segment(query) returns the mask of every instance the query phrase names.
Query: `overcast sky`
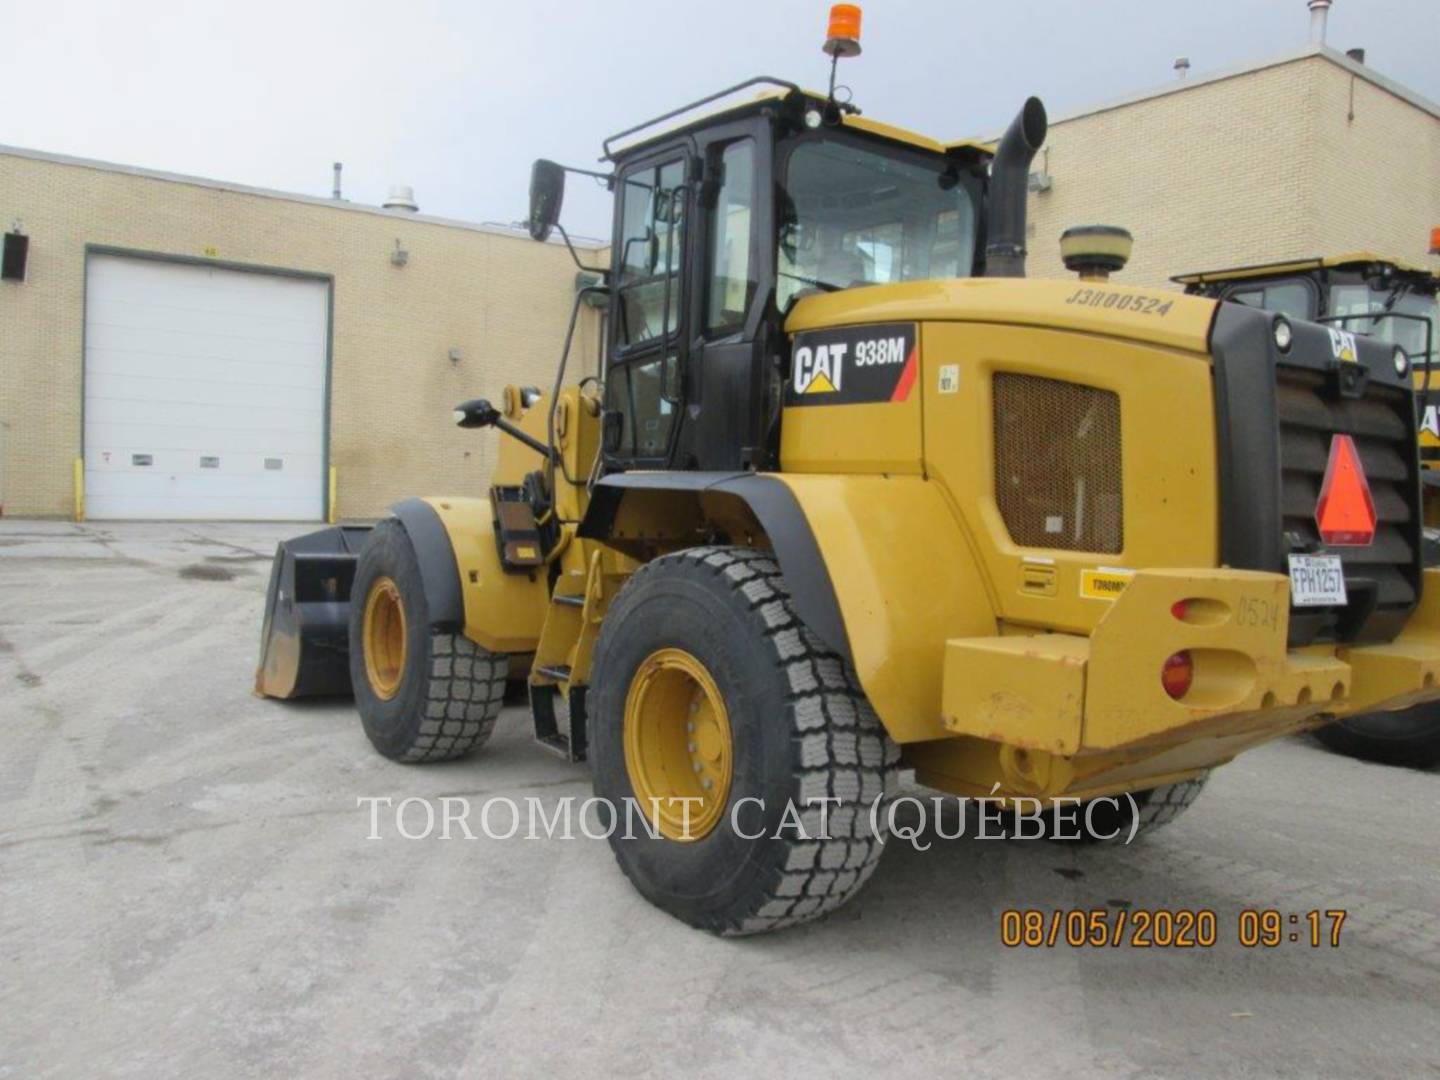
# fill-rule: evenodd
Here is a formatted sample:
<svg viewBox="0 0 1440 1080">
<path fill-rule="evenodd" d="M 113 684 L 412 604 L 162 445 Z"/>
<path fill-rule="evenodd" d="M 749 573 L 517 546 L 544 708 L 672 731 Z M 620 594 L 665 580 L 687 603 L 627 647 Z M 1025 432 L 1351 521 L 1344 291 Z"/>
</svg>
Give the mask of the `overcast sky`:
<svg viewBox="0 0 1440 1080">
<path fill-rule="evenodd" d="M 821 88 L 827 62 L 820 49 L 828 3 L 823 0 L 628 0 L 572 2 L 470 0 L 154 2 L 150 0 L 0 0 L 0 143 L 319 195 L 329 194 L 331 161 L 344 161 L 346 197 L 378 204 L 392 183 L 411 184 L 423 211 L 473 221 L 514 221 L 524 215 L 530 161 L 539 155 L 582 166 L 593 165 L 603 135 L 760 72 Z M 1296 49 L 1307 43 L 1309 18 L 1304 0 L 872 0 L 864 6 L 863 56 L 842 64 L 842 76 L 867 114 L 945 139 L 996 131 L 1031 92 L 1040 94 L 1054 115 L 1165 83 L 1177 55 L 1190 57 L 1193 76 Z M 1440 0 L 1337 0 L 1331 14 L 1329 43 L 1338 49 L 1365 46 L 1371 66 L 1435 101 L 1440 95 Z M 606 197 L 571 184 L 564 220 L 573 232 L 598 235 L 609 229 Z"/>
</svg>

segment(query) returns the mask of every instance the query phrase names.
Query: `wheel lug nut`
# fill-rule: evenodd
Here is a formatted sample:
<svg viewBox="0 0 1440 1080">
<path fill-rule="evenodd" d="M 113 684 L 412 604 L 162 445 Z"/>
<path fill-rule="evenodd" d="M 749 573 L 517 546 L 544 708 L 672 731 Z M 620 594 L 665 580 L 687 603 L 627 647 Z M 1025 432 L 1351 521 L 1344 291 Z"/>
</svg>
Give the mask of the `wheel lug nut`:
<svg viewBox="0 0 1440 1080">
<path fill-rule="evenodd" d="M 689 742 L 687 746 L 688 752 L 692 753 L 692 754 L 696 752 L 698 748 L 696 742 Z"/>
<path fill-rule="evenodd" d="M 702 783 L 702 787 L 707 790 L 713 787 L 713 781 L 708 777 L 703 779 Z"/>
<path fill-rule="evenodd" d="M 698 773 L 702 771 L 702 764 L 698 761 L 693 763 L 693 768 L 694 772 Z"/>
<path fill-rule="evenodd" d="M 695 725 L 693 721 L 691 722 L 687 722 L 686 728 L 687 732 L 692 733 L 695 731 Z"/>
</svg>

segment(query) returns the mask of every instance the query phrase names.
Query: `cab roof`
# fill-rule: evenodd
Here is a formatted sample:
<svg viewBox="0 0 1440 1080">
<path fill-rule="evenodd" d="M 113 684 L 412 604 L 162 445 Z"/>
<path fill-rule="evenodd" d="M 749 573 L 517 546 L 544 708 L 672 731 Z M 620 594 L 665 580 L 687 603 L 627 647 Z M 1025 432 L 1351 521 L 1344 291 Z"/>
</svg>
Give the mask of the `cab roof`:
<svg viewBox="0 0 1440 1080">
<path fill-rule="evenodd" d="M 602 161 L 630 155 L 664 138 L 711 124 L 721 118 L 758 109 L 766 104 L 784 102 L 797 95 L 818 106 L 826 105 L 827 95 L 767 76 L 760 76 L 715 93 L 604 139 Z M 968 150 L 985 157 L 993 156 L 995 144 L 971 139 L 942 142 L 931 137 L 861 115 L 856 111 L 841 111 L 842 126 L 895 143 L 937 154 Z M 621 141 L 635 135 L 633 142 Z"/>
<path fill-rule="evenodd" d="M 1195 285 L 1301 273 L 1325 269 L 1354 269 L 1375 265 L 1388 266 L 1404 274 L 1425 277 L 1440 284 L 1440 279 L 1435 272 L 1400 260 L 1364 251 L 1359 251 L 1324 257 L 1316 257 L 1218 270 L 1175 275 L 1170 280 L 1183 285 Z"/>
</svg>

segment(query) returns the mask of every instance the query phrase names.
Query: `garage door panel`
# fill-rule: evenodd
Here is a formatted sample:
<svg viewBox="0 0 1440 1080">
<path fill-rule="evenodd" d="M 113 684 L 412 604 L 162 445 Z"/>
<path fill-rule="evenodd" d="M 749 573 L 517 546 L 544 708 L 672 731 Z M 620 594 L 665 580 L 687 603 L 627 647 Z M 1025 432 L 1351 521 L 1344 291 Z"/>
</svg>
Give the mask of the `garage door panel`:
<svg viewBox="0 0 1440 1080">
<path fill-rule="evenodd" d="M 317 392 L 323 391 L 325 378 L 323 368 L 317 370 L 314 365 L 284 364 L 253 365 L 225 361 L 88 349 L 87 354 L 87 379 L 95 379 L 96 389 L 106 385 L 103 380 L 114 377 L 128 381 L 134 380 L 136 386 L 142 386 L 141 379 L 154 383 L 192 381 L 208 384 L 270 386 Z"/>
<path fill-rule="evenodd" d="M 226 372 L 225 376 L 208 379 L 199 373 L 176 366 L 171 374 L 156 372 L 137 372 L 126 364 L 105 364 L 86 369 L 86 396 L 96 399 L 103 397 L 120 400 L 138 394 L 157 400 L 203 400 L 213 391 L 209 387 L 223 386 L 226 397 L 254 389 L 267 395 L 266 400 L 276 400 L 276 396 L 292 393 L 302 400 L 313 400 L 307 396 L 325 392 L 324 373 L 288 372 L 274 379 L 257 379 L 242 372 Z"/>
<path fill-rule="evenodd" d="M 281 317 L 304 322 L 311 311 L 303 294 L 288 287 L 298 279 L 313 285 L 313 281 L 272 273 L 244 273 L 223 267 L 177 263 L 162 259 L 148 260 L 122 256 L 98 256 L 92 259 L 88 281 L 104 285 L 104 294 L 98 298 L 99 304 L 141 304 L 190 310 L 205 309 L 234 312 L 256 311 L 259 317 L 270 319 Z"/>
<path fill-rule="evenodd" d="M 328 337 L 328 289 L 323 281 L 115 256 L 93 256 L 87 267 L 85 458 L 87 514 L 97 518 L 310 520 L 323 516 L 326 358 Z"/>
<path fill-rule="evenodd" d="M 229 449 L 218 446 L 207 446 L 200 451 L 152 446 L 119 446 L 97 452 L 89 466 L 96 472 L 133 474 L 141 476 L 164 475 L 187 476 L 195 473 L 204 479 L 208 470 L 219 470 L 232 477 L 257 476 L 277 485 L 293 480 L 304 481 L 324 460 L 318 455 L 300 450 L 280 453 L 239 448 Z"/>
<path fill-rule="evenodd" d="M 151 453 L 178 451 L 199 455 L 217 452 L 249 452 L 269 456 L 303 454 L 319 458 L 317 433 L 298 429 L 247 430 L 238 428 L 209 428 L 201 426 L 176 424 L 160 428 L 139 424 L 110 424 L 106 441 L 87 446 L 87 466 L 96 455 L 106 452 L 138 452 Z"/>
<path fill-rule="evenodd" d="M 98 520 L 190 520 L 301 521 L 314 520 L 313 500 L 310 496 L 285 498 L 271 495 L 249 498 L 229 494 L 199 493 L 181 493 L 166 490 L 150 493 L 104 493 L 87 497 L 87 515 Z"/>
<path fill-rule="evenodd" d="M 254 365 L 262 369 L 291 369 L 311 370 L 317 344 L 230 338 L 209 337 L 199 334 L 146 333 L 133 328 L 87 324 L 87 353 L 130 363 L 142 372 L 150 364 L 164 365 L 177 362 L 201 370 L 224 370 L 233 365 Z"/>
<path fill-rule="evenodd" d="M 139 337 L 154 338 L 162 342 L 173 342 L 183 347 L 197 340 L 242 348 L 283 346 L 312 347 L 323 342 L 323 338 L 306 332 L 307 328 L 287 322 L 257 325 L 257 321 L 234 313 L 206 313 L 138 305 L 133 308 L 96 317 L 89 323 L 96 331 L 113 336 L 117 340 Z"/>
<path fill-rule="evenodd" d="M 158 401 L 135 397 L 115 398 L 91 397 L 86 417 L 97 424 L 132 427 L 153 426 L 158 429 L 195 431 L 300 432 L 313 436 L 322 430 L 322 419 L 305 407 L 276 405 L 259 398 L 252 403 L 237 399 L 228 387 L 224 404 L 208 403 L 198 399 L 178 400 L 167 390 L 157 390 L 164 398 Z"/>
</svg>

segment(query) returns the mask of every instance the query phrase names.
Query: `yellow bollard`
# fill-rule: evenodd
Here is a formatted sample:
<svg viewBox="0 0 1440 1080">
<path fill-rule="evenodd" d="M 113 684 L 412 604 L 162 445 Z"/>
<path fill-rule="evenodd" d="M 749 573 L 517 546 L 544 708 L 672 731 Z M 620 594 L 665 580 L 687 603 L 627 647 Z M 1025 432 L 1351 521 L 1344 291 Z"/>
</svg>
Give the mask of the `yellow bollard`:
<svg viewBox="0 0 1440 1080">
<path fill-rule="evenodd" d="M 76 457 L 73 462 L 74 506 L 74 520 L 78 523 L 85 521 L 84 464 L 83 457 Z"/>
</svg>

